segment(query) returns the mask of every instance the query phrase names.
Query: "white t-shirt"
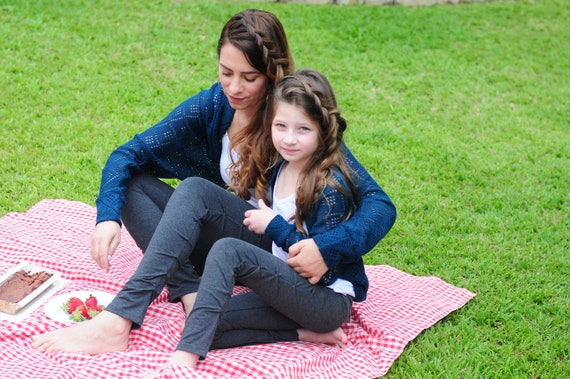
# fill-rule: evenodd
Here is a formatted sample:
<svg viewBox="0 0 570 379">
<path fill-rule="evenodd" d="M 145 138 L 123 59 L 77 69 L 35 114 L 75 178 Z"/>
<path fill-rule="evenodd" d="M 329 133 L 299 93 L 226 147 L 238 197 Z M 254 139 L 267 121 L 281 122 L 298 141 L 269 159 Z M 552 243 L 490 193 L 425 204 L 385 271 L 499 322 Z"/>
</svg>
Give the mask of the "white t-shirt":
<svg viewBox="0 0 570 379">
<path fill-rule="evenodd" d="M 230 175 L 230 167 L 232 160 L 237 161 L 239 155 L 231 148 L 228 133 L 227 135 L 227 131 L 222 138 L 222 151 L 220 159 L 220 173 L 222 178 L 225 183 L 229 186 L 231 178 Z M 255 195 L 255 191 L 252 189 L 250 189 L 250 198 L 247 202 L 256 208 L 258 207 L 258 200 Z"/>
</svg>

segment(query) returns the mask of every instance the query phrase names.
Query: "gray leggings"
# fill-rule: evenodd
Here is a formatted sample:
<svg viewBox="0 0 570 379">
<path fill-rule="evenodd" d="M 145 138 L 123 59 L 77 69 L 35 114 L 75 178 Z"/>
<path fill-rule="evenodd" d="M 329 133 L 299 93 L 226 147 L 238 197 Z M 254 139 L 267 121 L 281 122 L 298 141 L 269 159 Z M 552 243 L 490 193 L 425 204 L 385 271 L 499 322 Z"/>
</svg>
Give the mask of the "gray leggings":
<svg viewBox="0 0 570 379">
<path fill-rule="evenodd" d="M 108 306 L 107 310 L 132 321 L 135 329 L 142 324 L 148 307 L 168 283 L 171 298 L 175 299 L 180 296 L 197 291 L 200 283 L 200 276 L 193 266 L 203 266 L 205 258 L 214 242 L 224 237 L 233 237 L 249 242 L 267 252 L 271 252 L 271 239 L 251 232 L 243 224 L 244 212 L 253 207 L 242 199 L 205 179 L 196 177 L 183 180 L 173 192 L 148 176 L 139 177 L 139 193 L 130 189 L 126 207 L 122 213 L 123 221 L 139 245 L 146 252 L 134 274 Z M 161 216 L 160 209 L 163 201 L 168 201 Z M 155 199 L 151 199 L 147 192 L 154 194 Z M 138 202 L 138 214 L 134 205 Z"/>
<path fill-rule="evenodd" d="M 353 299 L 320 285 L 312 285 L 281 260 L 256 246 L 236 238 L 223 238 L 215 243 L 208 256 L 194 307 L 186 322 L 185 328 L 177 349 L 194 353 L 204 358 L 209 350 L 254 344 L 287 341 L 294 341 L 298 339 L 297 329 L 304 328 L 320 333 L 330 332 L 339 327 L 350 315 Z M 235 280 L 250 288 L 252 292 L 235 296 L 231 296 Z"/>
</svg>

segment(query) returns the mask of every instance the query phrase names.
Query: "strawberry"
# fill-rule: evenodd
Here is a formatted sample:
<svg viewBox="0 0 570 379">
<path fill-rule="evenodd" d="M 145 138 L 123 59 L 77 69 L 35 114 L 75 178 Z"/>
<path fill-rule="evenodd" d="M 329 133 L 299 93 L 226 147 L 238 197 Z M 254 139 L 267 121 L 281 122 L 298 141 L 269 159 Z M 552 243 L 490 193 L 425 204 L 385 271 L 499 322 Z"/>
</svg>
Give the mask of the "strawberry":
<svg viewBox="0 0 570 379">
<path fill-rule="evenodd" d="M 86 305 L 80 305 L 75 309 L 74 313 L 77 312 L 82 316 L 87 319 L 91 318 L 89 316 L 89 314 L 88 309 L 84 306 Z"/>
<path fill-rule="evenodd" d="M 80 306 L 84 306 L 84 304 L 82 300 L 76 297 L 72 297 L 63 305 L 62 309 L 69 314 L 71 314 Z"/>
<path fill-rule="evenodd" d="M 80 311 L 74 311 L 69 317 L 69 319 L 75 322 L 81 322 L 85 320 L 85 316 L 84 318 Z"/>
<path fill-rule="evenodd" d="M 98 305 L 98 302 L 96 297 L 91 294 L 90 294 L 88 298 L 85 301 L 85 306 L 89 309 L 97 309 Z"/>
</svg>

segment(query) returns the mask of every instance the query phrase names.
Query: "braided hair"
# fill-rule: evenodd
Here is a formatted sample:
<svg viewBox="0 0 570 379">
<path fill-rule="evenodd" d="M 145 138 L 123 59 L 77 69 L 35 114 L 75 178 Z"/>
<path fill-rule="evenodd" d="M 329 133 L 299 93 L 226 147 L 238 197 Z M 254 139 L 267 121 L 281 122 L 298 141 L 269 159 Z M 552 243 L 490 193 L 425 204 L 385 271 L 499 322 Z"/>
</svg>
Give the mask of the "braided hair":
<svg viewBox="0 0 570 379">
<path fill-rule="evenodd" d="M 270 12 L 253 9 L 248 9 L 233 16 L 226 24 L 222 30 L 218 43 L 217 51 L 219 58 L 222 47 L 226 44 L 230 44 L 242 51 L 251 66 L 267 77 L 266 98 L 270 96 L 276 83 L 284 76 L 290 74 L 294 69 L 294 63 L 283 26 L 277 17 Z M 267 183 L 258 181 L 263 171 L 267 170 L 269 163 L 265 154 L 258 154 L 257 148 L 267 140 L 263 126 L 263 115 L 265 111 L 266 104 L 264 103 L 249 124 L 236 134 L 233 143 L 233 149 L 239 152 L 239 158 L 230 165 L 231 187 L 239 196 L 246 199 L 250 198 L 249 188 L 255 188 L 258 182 L 262 184 L 255 190 L 260 192 Z"/>
<path fill-rule="evenodd" d="M 281 79 L 276 87 L 271 101 L 269 102 L 265 120 L 266 134 L 270 135 L 272 122 L 278 105 L 283 102 L 301 108 L 308 116 L 319 124 L 319 143 L 317 149 L 306 166 L 301 173 L 298 180 L 299 186 L 296 192 L 296 213 L 294 217 L 295 225 L 300 232 L 305 233 L 302 224 L 307 217 L 312 206 L 317 200 L 326 185 L 331 185 L 345 196 L 351 200 L 352 208 L 347 216 L 347 220 L 355 210 L 354 199 L 356 191 L 351 171 L 345 160 L 345 155 L 343 149 L 343 134 L 348 126 L 338 107 L 334 93 L 327 78 L 319 72 L 314 70 L 300 70 Z M 347 180 L 349 192 L 333 179 L 333 171 L 336 166 Z M 272 156 L 268 160 L 275 164 L 278 157 L 275 149 L 268 149 L 267 147 L 263 150 Z M 270 172 L 264 175 L 270 176 Z"/>
</svg>

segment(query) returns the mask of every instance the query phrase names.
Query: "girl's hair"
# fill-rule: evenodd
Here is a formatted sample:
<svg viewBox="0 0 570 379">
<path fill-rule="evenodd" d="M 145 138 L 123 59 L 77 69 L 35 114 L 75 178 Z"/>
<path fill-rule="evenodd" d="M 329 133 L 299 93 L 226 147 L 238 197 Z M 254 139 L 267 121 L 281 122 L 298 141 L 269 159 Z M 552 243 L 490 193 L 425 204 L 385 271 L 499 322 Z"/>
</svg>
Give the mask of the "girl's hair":
<svg viewBox="0 0 570 379">
<path fill-rule="evenodd" d="M 226 24 L 222 30 L 218 44 L 217 50 L 219 58 L 222 47 L 228 43 L 242 51 L 251 66 L 267 77 L 266 97 L 270 96 L 276 83 L 284 76 L 290 74 L 294 69 L 294 63 L 283 26 L 275 15 L 267 11 L 248 9 L 233 16 Z M 258 142 L 264 138 L 263 117 L 265 110 L 266 104 L 262 104 L 255 117 L 235 136 L 232 147 L 239 152 L 239 159 L 231 164 L 232 189 L 240 196 L 249 199 L 249 188 L 254 187 L 256 180 L 262 175 L 258 167 L 268 168 L 268 162 L 255 161 L 259 158 L 254 149 L 260 146 Z"/>
<path fill-rule="evenodd" d="M 356 192 L 351 170 L 346 163 L 343 142 L 343 134 L 347 127 L 346 121 L 341 115 L 331 86 L 327 78 L 318 71 L 310 70 L 301 70 L 283 78 L 277 85 L 272 98 L 268 105 L 266 114 L 265 124 L 267 139 L 259 150 L 263 153 L 270 156 L 266 159 L 275 164 L 278 158 L 277 154 L 271 142 L 271 127 L 276 110 L 280 103 L 286 103 L 297 107 L 319 124 L 319 144 L 311 159 L 302 171 L 298 180 L 299 186 L 296 191 L 296 213 L 293 220 L 298 230 L 304 233 L 302 223 L 307 217 L 312 206 L 316 201 L 326 185 L 330 185 L 342 193 L 350 200 L 351 208 L 347 220 L 355 210 L 354 196 Z M 333 171 L 336 166 L 345 178 L 349 188 L 349 192 L 333 179 Z M 261 185 L 269 180 L 270 172 L 265 172 L 266 179 L 260 181 Z M 261 191 L 258 196 L 262 195 Z"/>
</svg>

